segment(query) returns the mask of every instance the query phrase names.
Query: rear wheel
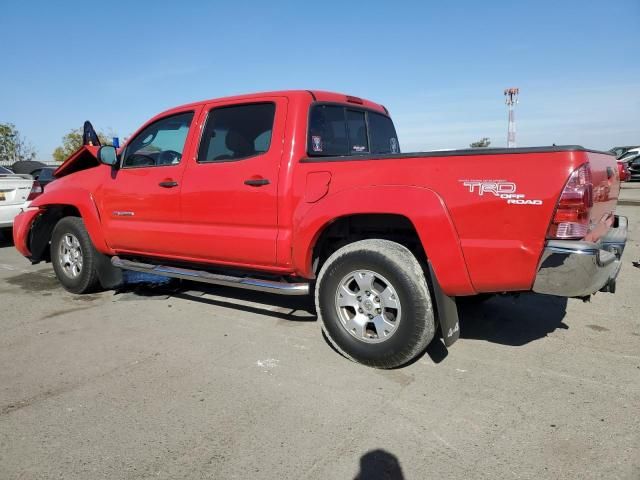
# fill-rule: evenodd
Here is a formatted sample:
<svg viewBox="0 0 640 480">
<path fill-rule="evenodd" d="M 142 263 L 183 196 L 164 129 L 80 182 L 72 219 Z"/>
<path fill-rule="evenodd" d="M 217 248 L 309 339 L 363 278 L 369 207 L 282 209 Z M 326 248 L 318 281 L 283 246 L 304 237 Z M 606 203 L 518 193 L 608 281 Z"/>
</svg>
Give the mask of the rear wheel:
<svg viewBox="0 0 640 480">
<path fill-rule="evenodd" d="M 75 217 L 65 217 L 58 222 L 53 230 L 51 244 L 51 259 L 56 276 L 62 285 L 67 291 L 79 294 L 94 291 L 98 288 L 99 284 L 96 268 L 97 254 L 81 218 Z"/>
<path fill-rule="evenodd" d="M 406 247 L 392 241 L 371 239 L 354 242 L 336 251 L 323 265 L 316 284 L 316 306 L 323 330 L 334 347 L 348 358 L 366 365 L 379 368 L 393 368 L 408 363 L 422 352 L 433 338 L 435 330 L 434 315 L 426 277 L 416 258 Z"/>
</svg>

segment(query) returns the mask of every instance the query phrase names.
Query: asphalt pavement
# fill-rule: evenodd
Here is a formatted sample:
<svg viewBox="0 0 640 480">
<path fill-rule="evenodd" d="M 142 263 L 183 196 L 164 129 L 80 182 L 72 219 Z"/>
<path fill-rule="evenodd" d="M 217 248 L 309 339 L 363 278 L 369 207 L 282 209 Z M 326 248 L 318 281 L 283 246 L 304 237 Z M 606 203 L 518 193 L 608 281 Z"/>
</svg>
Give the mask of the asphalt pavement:
<svg viewBox="0 0 640 480">
<path fill-rule="evenodd" d="M 531 294 L 496 298 L 462 311 L 461 339 L 447 351 L 439 340 L 432 343 L 423 357 L 407 367 L 389 371 L 370 369 L 341 358 L 323 339 L 309 300 L 222 288 L 170 283 L 156 286 L 129 284 L 120 290 L 81 296 L 66 293 L 58 284 L 48 263 L 32 266 L 5 240 L 0 240 L 0 479 L 62 478 L 67 479 L 207 478 L 226 479 L 441 479 L 640 479 L 640 267 L 640 207 L 620 206 L 618 212 L 629 217 L 631 230 L 616 294 L 596 294 L 589 303 Z"/>
</svg>

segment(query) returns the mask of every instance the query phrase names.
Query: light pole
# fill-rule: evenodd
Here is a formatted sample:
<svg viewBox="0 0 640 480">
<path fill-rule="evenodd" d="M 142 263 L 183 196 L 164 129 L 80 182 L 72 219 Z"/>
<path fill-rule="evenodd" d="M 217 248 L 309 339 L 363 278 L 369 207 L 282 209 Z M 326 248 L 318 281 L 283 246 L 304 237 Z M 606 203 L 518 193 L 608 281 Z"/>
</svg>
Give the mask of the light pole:
<svg viewBox="0 0 640 480">
<path fill-rule="evenodd" d="M 515 118 L 514 105 L 518 103 L 519 88 L 512 88 L 504 89 L 505 101 L 508 107 L 509 116 L 507 144 L 508 148 L 512 148 L 516 147 L 516 125 Z"/>
</svg>

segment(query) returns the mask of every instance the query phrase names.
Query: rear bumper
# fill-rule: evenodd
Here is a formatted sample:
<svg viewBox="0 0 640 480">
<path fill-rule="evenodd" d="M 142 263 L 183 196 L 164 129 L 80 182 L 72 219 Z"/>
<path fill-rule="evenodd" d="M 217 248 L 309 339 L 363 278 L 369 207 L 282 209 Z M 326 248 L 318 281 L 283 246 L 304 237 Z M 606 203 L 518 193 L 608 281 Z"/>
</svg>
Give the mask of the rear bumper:
<svg viewBox="0 0 640 480">
<path fill-rule="evenodd" d="M 581 241 L 559 240 L 548 241 L 541 259 L 533 287 L 533 292 L 565 297 L 585 297 L 599 291 L 607 291 L 613 293 L 615 289 L 615 281 L 621 265 L 620 258 L 624 250 L 627 239 L 627 217 L 616 216 L 613 228 L 597 243 Z"/>
</svg>

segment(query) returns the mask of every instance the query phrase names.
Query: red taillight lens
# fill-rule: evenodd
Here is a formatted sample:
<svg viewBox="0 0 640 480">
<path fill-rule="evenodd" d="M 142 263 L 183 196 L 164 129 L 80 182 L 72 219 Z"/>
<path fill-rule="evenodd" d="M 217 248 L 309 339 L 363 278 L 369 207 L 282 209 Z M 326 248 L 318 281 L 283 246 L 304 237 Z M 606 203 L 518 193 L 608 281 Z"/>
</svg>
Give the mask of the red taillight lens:
<svg viewBox="0 0 640 480">
<path fill-rule="evenodd" d="M 43 193 L 43 189 L 41 185 L 38 181 L 34 181 L 29 195 L 27 200 L 29 201 L 33 200 Z"/>
<path fill-rule="evenodd" d="M 579 239 L 585 237 L 589 230 L 590 211 L 593 205 L 593 187 L 590 166 L 586 163 L 574 171 L 569 178 L 561 195 L 547 236 L 551 238 L 570 239 Z"/>
</svg>

